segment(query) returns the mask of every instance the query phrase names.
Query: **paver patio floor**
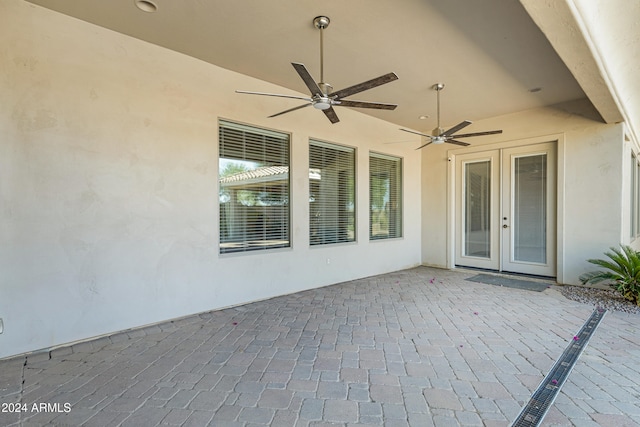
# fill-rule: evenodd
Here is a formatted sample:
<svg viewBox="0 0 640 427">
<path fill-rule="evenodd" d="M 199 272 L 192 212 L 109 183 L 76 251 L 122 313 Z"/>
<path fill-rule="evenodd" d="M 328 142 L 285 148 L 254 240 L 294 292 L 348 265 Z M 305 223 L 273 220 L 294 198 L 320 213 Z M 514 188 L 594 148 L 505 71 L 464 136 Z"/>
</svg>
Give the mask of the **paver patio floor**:
<svg viewBox="0 0 640 427">
<path fill-rule="evenodd" d="M 278 426 L 508 426 L 592 312 L 593 307 L 565 299 L 553 286 L 542 293 L 475 283 L 464 280 L 476 273 L 419 267 L 197 315 L 41 353 L 0 361 L 0 426 L 84 425 L 89 426 Z M 581 426 L 640 426 L 640 316 L 610 311 L 601 323 L 541 425 Z M 19 403 L 22 412 L 7 412 Z"/>
</svg>

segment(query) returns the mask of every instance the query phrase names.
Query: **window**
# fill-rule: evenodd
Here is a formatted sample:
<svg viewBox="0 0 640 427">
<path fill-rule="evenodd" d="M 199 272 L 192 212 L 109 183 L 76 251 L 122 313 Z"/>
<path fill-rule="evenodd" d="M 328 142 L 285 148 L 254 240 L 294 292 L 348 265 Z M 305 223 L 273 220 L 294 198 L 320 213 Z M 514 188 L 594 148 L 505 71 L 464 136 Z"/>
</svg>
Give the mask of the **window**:
<svg viewBox="0 0 640 427">
<path fill-rule="evenodd" d="M 402 159 L 394 157 L 370 152 L 369 164 L 370 216 L 370 240 L 402 237 Z"/>
<path fill-rule="evenodd" d="M 220 253 L 241 252 L 286 247 L 290 247 L 289 174 L 289 134 L 281 133 L 220 120 L 219 127 L 219 192 L 220 214 Z"/>
<path fill-rule="evenodd" d="M 309 152 L 309 201 L 310 223 L 310 245 L 319 245 L 355 241 L 355 149 L 316 141 L 310 141 Z"/>
<path fill-rule="evenodd" d="M 635 188 L 634 197 L 632 198 L 632 202 L 634 206 L 635 222 L 635 236 L 638 236 L 640 233 L 640 164 L 636 156 L 634 172 L 633 174 L 634 178 L 634 184 Z"/>
<path fill-rule="evenodd" d="M 630 187 L 630 234 L 631 238 L 639 237 L 640 233 L 640 165 L 638 157 L 633 153 L 631 154 Z"/>
<path fill-rule="evenodd" d="M 637 230 L 638 214 L 637 210 L 638 204 L 638 190 L 637 186 L 638 182 L 637 174 L 638 170 L 638 166 L 636 157 L 632 152 L 631 157 L 631 162 L 630 179 L 631 177 L 630 188 L 631 191 L 630 196 L 630 234 L 633 239 L 637 234 Z"/>
</svg>

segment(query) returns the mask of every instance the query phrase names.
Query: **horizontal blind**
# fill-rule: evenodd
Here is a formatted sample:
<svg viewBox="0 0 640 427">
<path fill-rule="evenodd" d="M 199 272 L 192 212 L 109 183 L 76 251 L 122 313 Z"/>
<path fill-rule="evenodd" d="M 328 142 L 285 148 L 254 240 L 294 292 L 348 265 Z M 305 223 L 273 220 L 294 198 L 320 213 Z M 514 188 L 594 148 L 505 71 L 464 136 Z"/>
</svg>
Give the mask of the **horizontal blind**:
<svg viewBox="0 0 640 427">
<path fill-rule="evenodd" d="M 370 226 L 369 224 L 370 240 L 382 239 L 402 237 L 402 159 L 396 157 L 375 153 L 370 153 L 369 164 Z"/>
<path fill-rule="evenodd" d="M 630 173 L 631 180 L 630 209 L 630 237 L 635 238 L 637 233 L 636 232 L 637 218 L 636 220 L 637 208 L 637 180 L 636 175 L 637 163 L 635 155 L 632 152 L 631 157 L 631 164 Z"/>
<path fill-rule="evenodd" d="M 220 213 L 220 252 L 224 253 L 263 250 L 290 246 L 290 214 L 289 205 L 290 195 L 289 172 L 290 135 L 246 125 L 225 121 L 219 121 L 219 191 Z"/>
<path fill-rule="evenodd" d="M 634 217 L 635 227 L 635 236 L 638 236 L 640 233 L 640 165 L 638 162 L 638 158 L 634 156 L 633 161 L 636 164 L 631 168 L 634 170 L 633 177 L 634 178 L 632 187 L 636 188 L 635 189 L 634 195 L 632 198 L 632 203 L 635 207 Z"/>
<path fill-rule="evenodd" d="M 635 170 L 635 182 L 636 194 L 635 201 L 636 211 L 635 215 L 636 223 L 635 231 L 637 237 L 640 232 L 640 164 L 636 161 Z"/>
<path fill-rule="evenodd" d="M 355 241 L 355 149 L 312 140 L 309 147 L 309 183 L 310 245 L 320 245 Z"/>
</svg>

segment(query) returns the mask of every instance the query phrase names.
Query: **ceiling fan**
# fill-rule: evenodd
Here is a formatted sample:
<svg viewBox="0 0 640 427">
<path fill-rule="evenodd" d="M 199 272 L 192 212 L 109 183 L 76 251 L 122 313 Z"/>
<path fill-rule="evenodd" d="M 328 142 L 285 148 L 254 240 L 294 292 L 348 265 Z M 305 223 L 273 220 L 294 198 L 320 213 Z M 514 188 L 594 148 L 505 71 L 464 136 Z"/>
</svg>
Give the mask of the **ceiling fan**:
<svg viewBox="0 0 640 427">
<path fill-rule="evenodd" d="M 274 117 L 310 106 L 323 111 L 332 124 L 340 121 L 332 106 L 338 106 L 390 110 L 394 110 L 398 105 L 342 99 L 351 95 L 365 91 L 398 79 L 396 73 L 390 73 L 334 92 L 332 86 L 324 81 L 323 68 L 323 30 L 327 28 L 330 22 L 329 18 L 325 16 L 319 16 L 313 19 L 314 26 L 320 30 L 320 82 L 316 83 L 304 65 L 300 63 L 291 63 L 311 93 L 311 97 L 306 97 L 236 90 L 237 93 L 280 97 L 304 100 L 308 103 L 268 116 Z"/>
<path fill-rule="evenodd" d="M 465 146 L 471 145 L 468 143 L 460 141 L 453 138 L 464 138 L 488 135 L 499 134 L 503 132 L 502 130 L 498 130 L 454 135 L 453 134 L 459 131 L 473 122 L 466 120 L 451 128 L 445 131 L 440 126 L 440 91 L 445 88 L 443 83 L 438 83 L 433 86 L 433 89 L 437 91 L 437 127 L 432 130 L 432 135 L 422 133 L 406 129 L 400 129 L 400 130 L 429 138 L 429 141 L 416 149 L 420 149 L 430 144 L 438 144 L 447 143 Z"/>
</svg>

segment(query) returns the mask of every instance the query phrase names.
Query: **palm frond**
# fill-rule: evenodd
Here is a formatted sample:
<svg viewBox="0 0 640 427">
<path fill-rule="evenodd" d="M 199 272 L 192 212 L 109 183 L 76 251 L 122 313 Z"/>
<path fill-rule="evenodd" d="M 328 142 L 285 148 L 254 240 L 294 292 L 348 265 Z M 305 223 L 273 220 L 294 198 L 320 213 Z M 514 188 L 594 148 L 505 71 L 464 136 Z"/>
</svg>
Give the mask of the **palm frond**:
<svg viewBox="0 0 640 427">
<path fill-rule="evenodd" d="M 589 259 L 588 262 L 599 266 L 612 271 L 618 274 L 625 274 L 626 270 L 617 263 L 613 263 L 609 261 L 600 259 Z"/>
<path fill-rule="evenodd" d="M 610 272 L 602 271 L 595 271 L 591 272 L 585 273 L 580 276 L 579 279 L 583 284 L 597 284 L 607 280 L 614 282 L 618 280 L 621 276 L 617 274 L 614 274 Z"/>
</svg>

